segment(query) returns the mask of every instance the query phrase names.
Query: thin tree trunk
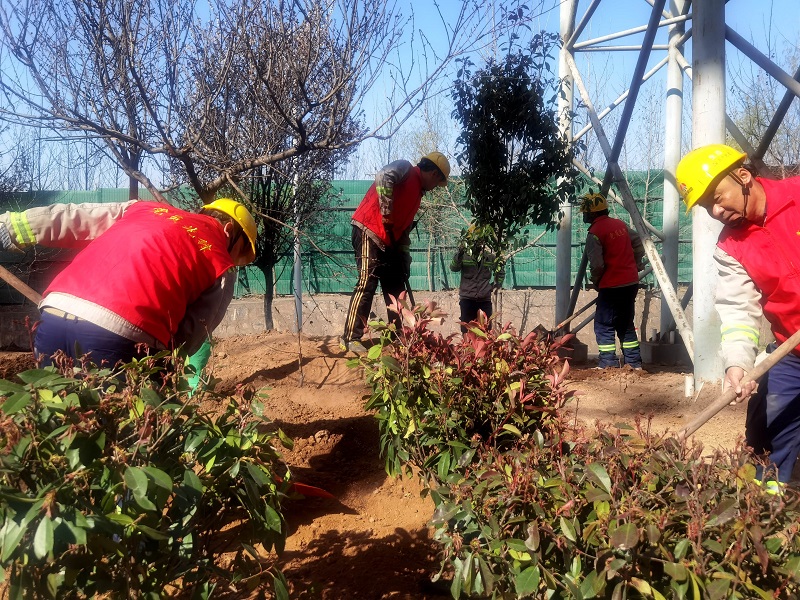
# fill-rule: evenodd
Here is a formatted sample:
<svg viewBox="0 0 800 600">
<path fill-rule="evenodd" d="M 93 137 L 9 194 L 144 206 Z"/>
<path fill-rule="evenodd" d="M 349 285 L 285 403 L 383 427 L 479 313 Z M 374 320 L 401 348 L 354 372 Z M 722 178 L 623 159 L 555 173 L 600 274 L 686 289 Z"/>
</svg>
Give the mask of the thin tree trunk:
<svg viewBox="0 0 800 600">
<path fill-rule="evenodd" d="M 268 332 L 274 330 L 274 325 L 272 309 L 274 297 L 274 276 L 272 267 L 262 268 L 265 282 L 264 303 L 264 316 L 265 328 Z"/>
</svg>

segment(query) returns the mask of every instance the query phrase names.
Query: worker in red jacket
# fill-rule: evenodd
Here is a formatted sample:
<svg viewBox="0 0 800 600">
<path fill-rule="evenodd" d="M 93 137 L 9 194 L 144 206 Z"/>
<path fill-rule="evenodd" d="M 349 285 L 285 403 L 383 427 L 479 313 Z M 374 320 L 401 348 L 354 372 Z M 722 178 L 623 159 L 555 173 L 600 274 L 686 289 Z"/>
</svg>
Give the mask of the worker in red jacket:
<svg viewBox="0 0 800 600">
<path fill-rule="evenodd" d="M 446 186 L 450 171 L 449 161 L 442 153 L 434 151 L 423 157 L 416 166 L 405 160 L 394 161 L 381 169 L 352 217 L 352 240 L 358 272 L 358 279 L 350 301 L 341 342 L 342 349 L 360 354 L 367 351 L 361 341 L 371 308 L 374 295 L 379 282 L 387 305 L 404 290 L 405 283 L 410 273 L 410 232 L 424 192 Z M 389 318 L 399 325 L 399 318 L 395 315 Z"/>
<path fill-rule="evenodd" d="M 599 354 L 599 368 L 620 368 L 620 362 L 616 350 L 616 338 L 619 339 L 624 363 L 634 369 L 642 369 L 639 343 L 634 323 L 636 297 L 638 292 L 639 270 L 645 254 L 641 240 L 637 233 L 620 220 L 610 217 L 605 197 L 600 194 L 586 194 L 580 207 L 584 222 L 590 224 L 586 244 L 586 250 L 590 271 L 590 279 L 598 293 L 594 325 Z"/>
<path fill-rule="evenodd" d="M 768 371 L 758 382 L 741 383 L 744 374 L 752 368 L 761 345 L 760 332 L 762 317 L 767 320 L 777 343 L 783 343 L 800 328 L 800 177 L 791 177 L 778 181 L 759 177 L 743 152 L 724 144 L 711 144 L 694 150 L 685 155 L 676 169 L 677 184 L 688 211 L 695 206 L 704 208 L 711 217 L 724 224 L 713 253 L 717 269 L 715 305 L 721 321 L 721 350 L 727 384 L 736 391 L 738 403 L 749 398 L 745 431 L 747 443 L 759 454 L 766 455 L 777 471 L 777 482 L 790 482 L 800 450 L 800 347 L 796 348 Z M 771 487 L 776 477 L 769 475 L 764 483 Z M 766 345 L 768 354 L 777 347 L 774 342 Z"/>
<path fill-rule="evenodd" d="M 19 250 L 33 245 L 82 249 L 73 261 L 57 275 L 45 292 L 40 304 L 41 320 L 36 328 L 34 344 L 35 355 L 46 365 L 58 350 L 75 359 L 87 354 L 94 364 L 114 365 L 141 355 L 141 345 L 157 350 L 182 347 L 189 355 L 197 350 L 222 319 L 233 296 L 236 266 L 244 266 L 255 258 L 256 224 L 248 210 L 241 204 L 229 199 L 218 199 L 204 207 L 200 214 L 184 211 L 165 203 L 141 201 L 110 204 L 58 204 L 0 215 L 0 249 Z"/>
</svg>

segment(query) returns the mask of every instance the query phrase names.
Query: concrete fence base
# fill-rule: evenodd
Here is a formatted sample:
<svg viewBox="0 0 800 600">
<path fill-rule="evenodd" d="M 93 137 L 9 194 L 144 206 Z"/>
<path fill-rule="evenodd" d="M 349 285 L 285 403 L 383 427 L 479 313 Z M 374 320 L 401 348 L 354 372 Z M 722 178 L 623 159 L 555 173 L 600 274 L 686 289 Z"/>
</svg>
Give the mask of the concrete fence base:
<svg viewBox="0 0 800 600">
<path fill-rule="evenodd" d="M 540 325 L 551 330 L 555 325 L 555 289 L 535 290 L 504 290 L 501 294 L 500 306 L 494 307 L 502 323 L 510 322 L 519 333 L 526 333 Z M 349 303 L 349 295 L 339 294 L 304 295 L 302 315 L 302 333 L 309 337 L 341 336 Z M 214 333 L 215 337 L 221 338 L 265 332 L 264 301 L 261 295 L 233 300 L 223 321 Z M 0 348 L 30 350 L 30 336 L 25 324 L 27 316 L 33 323 L 38 317 L 38 311 L 32 305 L 16 306 L 3 306 L 0 317 Z M 460 314 L 457 291 L 430 292 L 418 291 L 414 293 L 416 303 L 434 300 L 448 316 L 436 329 L 445 334 L 459 332 L 458 318 Z M 660 299 L 652 292 L 640 291 L 637 301 L 636 323 L 641 341 L 650 341 L 653 330 L 659 330 Z M 282 296 L 273 300 L 273 320 L 275 330 L 283 332 L 297 332 L 294 297 Z M 597 354 L 597 347 L 591 322 L 577 334 L 579 342 L 586 344 L 589 357 Z M 385 320 L 387 312 L 381 294 L 375 298 L 373 313 Z M 582 291 L 577 303 L 578 310 L 596 297 L 595 291 Z M 590 308 L 571 323 L 573 329 L 593 312 Z"/>
</svg>

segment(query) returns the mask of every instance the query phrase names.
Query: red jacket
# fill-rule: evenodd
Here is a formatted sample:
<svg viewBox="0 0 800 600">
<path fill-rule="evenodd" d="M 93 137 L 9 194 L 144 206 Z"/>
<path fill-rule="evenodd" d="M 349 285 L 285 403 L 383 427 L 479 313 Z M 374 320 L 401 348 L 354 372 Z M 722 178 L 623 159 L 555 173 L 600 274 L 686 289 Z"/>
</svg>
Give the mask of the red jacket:
<svg viewBox="0 0 800 600">
<path fill-rule="evenodd" d="M 589 236 L 594 235 L 599 241 L 602 248 L 602 261 L 603 265 L 602 274 L 596 285 L 599 288 L 619 287 L 638 283 L 638 268 L 628 227 L 623 221 L 604 215 L 602 215 L 594 219 L 589 228 Z"/>
<path fill-rule="evenodd" d="M 233 265 L 227 249 L 228 240 L 218 221 L 211 217 L 187 212 L 162 203 L 150 202 L 137 202 L 128 207 L 123 217 L 85 248 L 54 280 L 45 293 L 62 292 L 94 303 L 111 311 L 155 338 L 167 348 L 185 314 L 187 306 L 193 302 Z"/>
<path fill-rule="evenodd" d="M 747 222 L 736 228 L 724 227 L 719 237 L 718 246 L 741 264 L 760 292 L 760 304 L 778 342 L 783 342 L 800 328 L 800 176 L 779 181 L 756 178 L 766 192 L 766 216 L 762 225 Z"/>
<path fill-rule="evenodd" d="M 375 183 L 372 184 L 351 219 L 361 224 L 375 234 L 389 248 L 409 229 L 420 206 L 422 196 L 424 192 L 419 167 L 413 166 L 405 178 L 394 185 L 392 196 L 393 200 L 391 214 L 393 225 L 392 231 L 395 239 L 390 239 L 383 225 L 379 202 L 379 196 Z"/>
</svg>

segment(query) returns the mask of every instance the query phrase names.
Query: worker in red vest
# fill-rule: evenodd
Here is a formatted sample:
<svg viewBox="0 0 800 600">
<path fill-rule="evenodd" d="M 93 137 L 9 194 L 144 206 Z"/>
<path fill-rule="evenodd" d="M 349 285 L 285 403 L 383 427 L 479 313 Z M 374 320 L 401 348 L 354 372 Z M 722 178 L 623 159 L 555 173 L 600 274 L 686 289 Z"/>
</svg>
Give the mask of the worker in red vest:
<svg viewBox="0 0 800 600">
<path fill-rule="evenodd" d="M 623 363 L 637 370 L 642 368 L 639 343 L 634 323 L 636 297 L 638 292 L 639 272 L 645 253 L 639 235 L 621 220 L 610 217 L 605 197 L 600 194 L 586 194 L 581 205 L 584 223 L 590 224 L 587 237 L 586 250 L 590 272 L 590 279 L 598 293 L 594 325 L 599 354 L 598 368 L 617 368 L 621 366 L 616 350 L 616 337 L 622 349 Z"/>
<path fill-rule="evenodd" d="M 361 341 L 371 308 L 374 295 L 379 282 L 387 305 L 391 302 L 390 296 L 399 296 L 410 273 L 410 232 L 424 193 L 440 186 L 446 186 L 450 171 L 449 161 L 442 153 L 434 151 L 423 157 L 416 166 L 405 160 L 394 161 L 380 170 L 352 218 L 352 240 L 358 272 L 358 279 L 350 301 L 341 342 L 342 349 L 361 354 L 367 351 Z M 399 317 L 391 314 L 390 319 L 399 325 Z"/>
<path fill-rule="evenodd" d="M 758 454 L 765 455 L 777 471 L 777 480 L 782 483 L 791 481 L 800 451 L 800 347 L 796 348 L 772 367 L 758 382 L 741 383 L 745 372 L 752 369 L 761 346 L 760 331 L 762 318 L 767 320 L 777 343 L 786 342 L 800 327 L 800 176 L 774 180 L 758 176 L 743 152 L 723 144 L 710 144 L 691 151 L 682 158 L 676 169 L 677 186 L 689 212 L 694 206 L 701 207 L 714 219 L 723 224 L 713 255 L 717 270 L 715 305 L 721 321 L 721 350 L 727 383 L 737 394 L 736 401 L 740 402 L 749 398 L 745 430 L 747 443 Z M 768 489 L 772 488 L 774 476 L 759 474 Z M 765 345 L 767 353 L 774 351 L 778 345 L 774 342 Z"/>
<path fill-rule="evenodd" d="M 41 317 L 35 332 L 34 351 L 45 365 L 58 350 L 75 359 L 87 354 L 92 362 L 112 366 L 142 355 L 145 346 L 156 350 L 182 347 L 188 355 L 197 350 L 221 321 L 232 298 L 235 279 L 235 267 L 246 265 L 255 258 L 256 224 L 245 206 L 230 199 L 219 199 L 205 206 L 198 215 L 164 203 L 143 201 L 109 204 L 58 204 L 0 215 L 0 249 L 18 250 L 35 245 L 81 250 L 71 263 L 58 274 L 46 290 L 40 303 Z"/>
</svg>

